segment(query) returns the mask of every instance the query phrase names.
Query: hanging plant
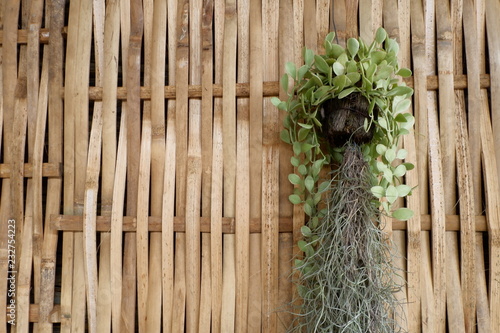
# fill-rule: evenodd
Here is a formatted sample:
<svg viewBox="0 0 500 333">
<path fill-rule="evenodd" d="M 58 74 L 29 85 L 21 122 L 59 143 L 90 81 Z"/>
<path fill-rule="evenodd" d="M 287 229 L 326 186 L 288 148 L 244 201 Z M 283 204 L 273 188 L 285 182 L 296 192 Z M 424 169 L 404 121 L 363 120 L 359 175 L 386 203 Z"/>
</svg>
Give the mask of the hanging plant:
<svg viewBox="0 0 500 333">
<path fill-rule="evenodd" d="M 335 33 L 330 33 L 324 40 L 325 55 L 318 55 L 306 47 L 303 52 L 304 64 L 299 67 L 292 63 L 286 63 L 286 73 L 279 82 L 288 95 L 288 100 L 273 99 L 274 105 L 287 112 L 280 138 L 291 145 L 294 153 L 290 161 L 296 171 L 287 177 L 295 187 L 289 198 L 292 204 L 302 204 L 309 221 L 301 229 L 304 238 L 297 243 L 304 256 L 295 260 L 295 269 L 299 271 L 298 291 L 302 301 L 294 330 L 312 332 L 395 332 L 396 328 L 390 314 L 398 304 L 394 297 L 394 291 L 401 287 L 395 284 L 393 278 L 397 272 L 392 264 L 392 250 L 386 237 L 380 228 L 383 215 L 402 220 L 410 219 L 413 212 L 405 207 L 393 209 L 393 205 L 397 200 L 411 194 L 412 188 L 402 181 L 406 171 L 413 168 L 412 164 L 404 161 L 408 152 L 400 147 L 400 139 L 413 128 L 415 118 L 407 111 L 413 91 L 397 77 L 409 77 L 412 71 L 398 66 L 397 55 L 399 47 L 395 40 L 388 38 L 386 31 L 380 27 L 372 44 L 366 45 L 361 38 L 350 38 L 345 48 L 333 42 Z M 320 179 L 321 170 L 326 166 L 333 166 L 330 179 Z M 288 88 L 292 79 L 293 89 Z"/>
</svg>

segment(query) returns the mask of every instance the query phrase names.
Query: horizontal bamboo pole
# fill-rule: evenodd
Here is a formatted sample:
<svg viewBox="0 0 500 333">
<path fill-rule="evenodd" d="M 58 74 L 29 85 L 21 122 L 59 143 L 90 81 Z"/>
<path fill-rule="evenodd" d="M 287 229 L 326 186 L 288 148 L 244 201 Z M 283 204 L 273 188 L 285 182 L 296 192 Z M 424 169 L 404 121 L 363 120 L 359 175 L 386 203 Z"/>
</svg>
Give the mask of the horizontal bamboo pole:
<svg viewBox="0 0 500 333">
<path fill-rule="evenodd" d="M 61 177 L 62 173 L 62 165 L 58 163 L 43 163 L 42 168 L 42 177 L 57 178 Z M 11 178 L 11 168 L 10 164 L 0 164 L 0 178 Z M 32 163 L 25 163 L 24 166 L 23 176 L 26 178 L 31 178 L 33 174 L 33 167 Z"/>
<path fill-rule="evenodd" d="M 263 97 L 278 96 L 279 94 L 279 82 L 275 81 L 268 82 L 263 82 Z M 250 93 L 250 83 L 236 83 L 236 97 L 249 97 Z M 467 75 L 454 75 L 454 90 L 460 90 L 467 88 Z M 103 87 L 89 87 L 89 100 L 99 101 L 102 100 Z M 188 85 L 188 98 L 201 98 L 202 94 L 202 85 Z M 433 75 L 427 77 L 427 90 L 431 91 L 439 89 L 438 80 L 438 76 L 431 76 Z M 176 90 L 175 86 L 165 86 L 164 89 L 165 99 L 176 99 Z M 147 100 L 151 99 L 151 87 L 140 87 L 140 98 L 143 100 Z M 480 77 L 481 88 L 490 88 L 490 75 L 486 74 L 482 74 Z M 220 84 L 213 84 L 213 97 L 223 97 L 223 86 Z M 117 98 L 120 100 L 127 100 L 127 92 L 125 87 L 118 87 L 117 92 Z M 409 78 L 404 80 L 408 86 L 413 87 L 413 78 Z M 61 90 L 61 96 L 64 97 L 64 86 Z"/>
<path fill-rule="evenodd" d="M 82 231 L 82 216 L 64 215 L 53 215 L 51 218 L 52 227 L 57 230 L 68 231 Z M 458 215 L 446 215 L 446 231 L 460 231 L 460 220 Z M 123 232 L 136 232 L 136 217 L 123 216 Z M 110 217 L 106 216 L 97 216 L 97 231 L 106 232 L 110 231 Z M 292 232 L 292 217 L 280 217 L 279 222 L 279 232 L 283 233 Z M 222 220 L 222 232 L 229 234 L 235 233 L 235 219 L 224 217 Z M 487 221 L 485 216 L 475 216 L 475 230 L 479 232 L 483 232 L 487 231 Z M 149 216 L 149 232 L 161 232 L 161 218 Z M 185 232 L 185 221 L 184 217 L 174 217 L 174 232 Z M 431 215 L 421 215 L 421 231 L 427 231 L 431 230 Z M 257 218 L 250 219 L 250 233 L 261 233 L 261 221 Z M 209 217 L 201 217 L 200 222 L 200 231 L 206 233 L 210 232 L 210 228 L 211 222 Z M 406 230 L 406 222 L 400 221 L 393 221 L 392 230 Z"/>
</svg>

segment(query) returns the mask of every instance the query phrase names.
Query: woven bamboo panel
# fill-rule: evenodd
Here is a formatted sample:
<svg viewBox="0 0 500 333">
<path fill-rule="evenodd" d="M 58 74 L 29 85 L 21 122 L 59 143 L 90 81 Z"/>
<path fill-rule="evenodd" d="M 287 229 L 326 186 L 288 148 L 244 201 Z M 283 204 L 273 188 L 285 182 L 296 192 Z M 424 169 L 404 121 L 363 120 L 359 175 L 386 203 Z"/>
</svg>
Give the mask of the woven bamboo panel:
<svg viewBox="0 0 500 333">
<path fill-rule="evenodd" d="M 323 40 L 329 31 L 336 31 L 339 44 L 356 35 L 370 41 L 379 25 L 400 42 L 399 64 L 414 71 L 406 83 L 415 89 L 412 107 L 416 120 L 415 131 L 403 139 L 409 160 L 417 166 L 405 180 L 416 189 L 405 204 L 417 214 L 407 222 L 393 221 L 386 228 L 401 255 L 395 264 L 402 269 L 405 287 L 398 295 L 404 305 L 395 317 L 408 332 L 500 332 L 500 112 L 500 0 L 93 0 L 5 0 L 0 7 L 0 260 L 0 312 L 7 314 L 1 332 L 285 332 L 294 318 L 286 311 L 295 294 L 291 281 L 293 256 L 300 254 L 296 245 L 305 218 L 300 207 L 293 207 L 287 199 L 293 188 L 286 177 L 292 172 L 290 147 L 279 140 L 283 114 L 270 103 L 271 96 L 284 96 L 277 83 L 288 60 L 300 64 L 303 45 L 321 53 Z"/>
</svg>

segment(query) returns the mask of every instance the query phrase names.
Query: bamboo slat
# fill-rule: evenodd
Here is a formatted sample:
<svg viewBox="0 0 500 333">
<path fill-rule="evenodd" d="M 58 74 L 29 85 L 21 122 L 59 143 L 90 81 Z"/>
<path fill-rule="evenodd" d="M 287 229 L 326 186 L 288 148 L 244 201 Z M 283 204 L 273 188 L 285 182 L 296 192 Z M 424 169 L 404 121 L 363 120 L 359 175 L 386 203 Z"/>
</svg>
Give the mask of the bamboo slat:
<svg viewBox="0 0 500 333">
<path fill-rule="evenodd" d="M 39 321 L 38 328 L 39 332 L 52 332 L 52 324 L 49 319 L 54 307 L 56 268 L 56 261 L 58 237 L 57 232 L 50 228 L 50 215 L 59 212 L 61 200 L 61 192 L 62 182 L 60 178 L 49 178 L 47 181 L 47 198 L 45 206 L 45 228 L 43 238 L 42 253 L 40 273 L 41 277 L 40 286 Z M 50 44 L 48 48 L 43 50 L 49 55 L 48 92 L 47 91 L 48 102 L 48 143 L 49 147 L 48 152 L 48 160 L 51 162 L 62 163 L 62 140 L 63 106 L 62 99 L 57 92 L 62 84 L 63 47 L 61 34 L 53 33 L 50 37 Z M 52 1 L 48 9 L 49 14 L 49 22 L 46 22 L 52 32 L 60 31 L 64 24 L 64 2 L 58 1 Z M 52 130 L 57 127 L 60 130 Z M 43 175 L 43 165 L 42 163 L 42 177 Z"/>
<path fill-rule="evenodd" d="M 238 98 L 236 107 L 237 112 L 236 137 L 236 162 L 238 166 L 236 175 L 235 196 L 236 206 L 235 211 L 236 231 L 235 229 L 236 290 L 235 332 L 247 332 L 250 270 L 249 271 L 250 257 L 250 153 L 249 149 L 250 145 L 249 128 L 249 98 Z M 250 5 L 248 1 L 237 1 L 237 22 L 238 24 L 237 35 L 238 44 L 237 49 L 237 66 L 238 70 L 236 82 L 248 82 L 249 78 L 250 66 L 249 31 Z"/>
</svg>

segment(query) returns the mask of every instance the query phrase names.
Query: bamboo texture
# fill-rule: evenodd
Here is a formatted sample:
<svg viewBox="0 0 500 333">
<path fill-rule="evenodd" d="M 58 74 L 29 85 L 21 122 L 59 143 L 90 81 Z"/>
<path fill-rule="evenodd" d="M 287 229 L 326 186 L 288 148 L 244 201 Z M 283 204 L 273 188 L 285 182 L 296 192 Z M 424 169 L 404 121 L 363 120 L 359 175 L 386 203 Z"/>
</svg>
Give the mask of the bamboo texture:
<svg viewBox="0 0 500 333">
<path fill-rule="evenodd" d="M 7 315 L 0 332 L 286 332 L 293 321 L 290 304 L 300 305 L 293 283 L 293 259 L 301 255 L 296 243 L 301 237 L 300 228 L 306 221 L 302 208 L 287 201 L 293 187 L 289 182 L 291 148 L 278 139 L 284 116 L 271 102 L 271 97 L 287 98 L 278 82 L 287 62 L 302 63 L 302 46 L 324 52 L 322 42 L 327 33 L 335 30 L 339 44 L 359 35 L 368 42 L 380 25 L 400 43 L 399 62 L 414 73 L 405 82 L 415 90 L 410 111 L 416 118 L 415 130 L 401 142 L 415 168 L 407 173 L 405 181 L 415 189 L 405 203 L 416 215 L 406 222 L 388 220 L 386 229 L 400 255 L 395 262 L 406 285 L 397 295 L 404 305 L 393 314 L 398 325 L 410 332 L 500 332 L 500 128 L 500 0 L 105 0 L 5 0 L 0 8 L 0 281 L 0 311 Z M 15 327 L 10 323 L 10 277 L 15 276 Z M 15 221 L 15 263 L 8 233 L 9 221 Z"/>
</svg>

